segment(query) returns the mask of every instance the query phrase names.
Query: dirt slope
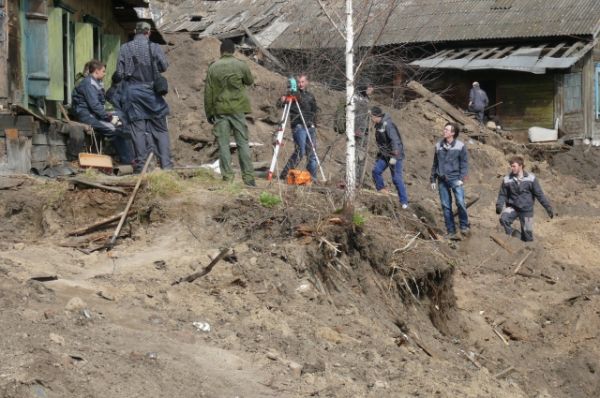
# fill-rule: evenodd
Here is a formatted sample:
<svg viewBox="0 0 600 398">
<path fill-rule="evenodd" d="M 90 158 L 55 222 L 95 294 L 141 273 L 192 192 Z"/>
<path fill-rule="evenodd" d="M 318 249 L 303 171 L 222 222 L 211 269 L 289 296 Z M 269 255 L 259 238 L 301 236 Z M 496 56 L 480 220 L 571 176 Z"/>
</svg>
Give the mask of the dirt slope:
<svg viewBox="0 0 600 398">
<path fill-rule="evenodd" d="M 535 241 L 532 245 L 506 239 L 504 249 L 489 238 L 507 239 L 499 232 L 493 206 L 508 155 L 521 148 L 490 135 L 484 143 L 466 138 L 472 165 L 466 195 L 481 198 L 470 210 L 474 235 L 456 244 L 433 238 L 444 231 L 437 198 L 428 185 L 433 145 L 446 117 L 428 104 L 417 101 L 392 114 L 401 129 L 407 151 L 406 176 L 411 204 L 410 212 L 399 209 L 397 198 L 364 190 L 359 194 L 355 223 L 342 222 L 337 213 L 343 192 L 335 187 L 343 174 L 344 144 L 328 126 L 338 95 L 314 84 L 313 89 L 323 111 L 319 133 L 319 154 L 333 146 L 323 165 L 332 183 L 309 189 L 259 182 L 259 190 L 226 184 L 206 172 L 185 179 L 154 171 L 135 205 L 141 211 L 124 230 L 126 236 L 113 251 L 85 254 L 71 246 L 86 246 L 79 238 L 66 238 L 64 233 L 123 209 L 127 197 L 95 190 L 69 190 L 65 182 L 5 177 L 0 186 L 15 186 L 0 190 L 0 285 L 0 397 L 270 397 L 593 397 L 600 396 L 598 328 L 600 324 L 600 252 L 597 243 L 600 238 L 597 175 L 591 169 L 600 153 L 583 147 L 539 161 L 528 161 L 527 168 L 537 173 L 559 216 L 549 221 L 541 208 L 536 210 Z M 169 122 L 178 165 L 198 164 L 215 158 L 210 145 L 198 150 L 177 138 L 181 133 L 212 141 L 202 110 L 203 79 L 208 64 L 217 57 L 218 42 L 174 38 L 175 45 L 169 49 L 172 117 Z M 254 109 L 251 119 L 251 140 L 265 144 L 253 152 L 257 161 L 270 161 L 270 136 L 278 111 L 271 106 L 284 87 L 285 79 L 253 64 L 257 85 L 251 91 Z M 171 283 L 207 265 L 226 246 L 233 251 L 208 274 L 192 283 Z M 263 191 L 282 197 L 283 204 L 265 208 L 259 197 Z M 40 283 L 29 278 L 55 275 L 59 280 Z M 211 331 L 202 331 L 194 322 L 208 323 Z M 110 229 L 95 234 L 101 243 Z M 513 272 L 524 257 L 519 274 Z"/>
</svg>

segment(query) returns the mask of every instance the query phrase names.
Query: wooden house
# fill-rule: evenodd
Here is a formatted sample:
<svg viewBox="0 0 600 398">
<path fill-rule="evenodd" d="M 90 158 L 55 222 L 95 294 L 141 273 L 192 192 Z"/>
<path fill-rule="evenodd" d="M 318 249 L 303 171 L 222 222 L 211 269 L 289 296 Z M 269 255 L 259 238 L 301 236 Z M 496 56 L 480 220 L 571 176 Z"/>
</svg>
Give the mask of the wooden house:
<svg viewBox="0 0 600 398">
<path fill-rule="evenodd" d="M 69 107 L 77 74 L 82 72 L 85 63 L 94 58 L 102 60 L 107 66 L 106 88 L 110 83 L 110 76 L 115 69 L 120 45 L 132 35 L 140 10 L 149 6 L 145 0 L 0 0 L 0 172 L 28 172 L 32 167 L 38 171 L 49 165 L 59 164 L 66 159 L 66 137 L 79 127 L 75 124 L 66 123 L 68 117 L 65 110 Z M 154 41 L 163 42 L 161 37 L 155 32 Z"/>
<path fill-rule="evenodd" d="M 379 69 L 371 71 L 371 75 L 382 79 L 381 86 L 401 85 L 413 75 L 412 70 L 416 67 L 434 77 L 423 81 L 427 87 L 443 94 L 446 99 L 463 110 L 467 107 L 469 90 L 473 81 L 479 81 L 490 97 L 492 104 L 501 103 L 489 111 L 508 129 L 525 130 L 531 126 L 552 127 L 558 118 L 561 129 L 574 137 L 591 139 L 600 145 L 600 47 L 598 40 L 600 29 L 600 2 L 595 0 L 354 0 L 356 38 L 354 43 L 358 51 L 374 47 L 373 52 L 388 55 L 396 53 L 401 62 L 389 62 L 390 66 L 367 65 Z M 330 56 L 346 46 L 335 22 L 343 24 L 345 0 L 333 0 L 308 6 L 302 0 L 223 0 L 219 1 L 187 0 L 159 20 L 166 31 L 187 31 L 197 36 L 233 37 L 244 43 L 252 42 L 274 54 L 300 61 L 306 53 L 310 58 Z M 326 67 L 325 74 L 338 75 L 340 71 L 320 61 Z M 343 76 L 333 77 L 321 74 L 320 80 L 333 82 Z M 337 55 L 337 60 L 343 63 L 343 56 Z"/>
</svg>

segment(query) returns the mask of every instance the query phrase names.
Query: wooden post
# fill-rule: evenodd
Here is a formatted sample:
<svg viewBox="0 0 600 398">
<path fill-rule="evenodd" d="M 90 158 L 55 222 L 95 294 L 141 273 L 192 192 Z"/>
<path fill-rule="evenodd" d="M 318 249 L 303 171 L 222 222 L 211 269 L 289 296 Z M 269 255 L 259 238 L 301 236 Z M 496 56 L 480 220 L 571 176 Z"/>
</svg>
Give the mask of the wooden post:
<svg viewBox="0 0 600 398">
<path fill-rule="evenodd" d="M 106 248 L 109 249 L 113 247 L 120 232 L 128 213 L 131 206 L 132 205 L 142 180 L 145 175 L 149 165 L 150 164 L 154 154 L 155 153 L 151 152 L 146 161 L 136 184 L 121 218 L 117 227 L 113 235 L 109 241 L 105 245 Z"/>
</svg>

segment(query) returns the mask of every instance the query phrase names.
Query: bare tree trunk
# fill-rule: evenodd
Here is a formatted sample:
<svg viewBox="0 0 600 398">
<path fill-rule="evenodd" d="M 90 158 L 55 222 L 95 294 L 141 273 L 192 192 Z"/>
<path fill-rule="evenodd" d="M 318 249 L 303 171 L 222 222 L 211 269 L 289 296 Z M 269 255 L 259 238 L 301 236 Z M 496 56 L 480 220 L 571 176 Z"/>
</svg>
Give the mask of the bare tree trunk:
<svg viewBox="0 0 600 398">
<path fill-rule="evenodd" d="M 355 196 L 356 184 L 355 157 L 355 112 L 354 89 L 354 47 L 353 14 L 353 0 L 346 0 L 346 27 L 345 31 L 346 47 L 346 128 L 347 140 L 346 163 L 346 176 L 345 203 L 344 207 L 348 210 L 353 208 Z"/>
</svg>

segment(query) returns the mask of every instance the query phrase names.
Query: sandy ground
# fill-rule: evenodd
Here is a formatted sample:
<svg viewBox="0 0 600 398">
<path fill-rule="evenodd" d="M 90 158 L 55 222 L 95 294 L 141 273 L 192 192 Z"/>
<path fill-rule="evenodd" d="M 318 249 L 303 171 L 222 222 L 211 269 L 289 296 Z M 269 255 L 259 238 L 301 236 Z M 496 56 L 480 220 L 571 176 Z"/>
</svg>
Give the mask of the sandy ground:
<svg viewBox="0 0 600 398">
<path fill-rule="evenodd" d="M 513 397 L 600 397 L 598 328 L 600 324 L 600 217 L 598 183 L 598 150 L 586 147 L 527 161 L 527 168 L 535 172 L 559 215 L 549 221 L 542 208 L 536 208 L 535 242 L 527 244 L 501 234 L 493 207 L 507 157 L 523 148 L 489 134 L 484 143 L 464 136 L 472 163 L 466 196 L 479 199 L 470 209 L 473 236 L 456 243 L 436 238 L 445 232 L 437 197 L 428 184 L 434 144 L 446 117 L 429 104 L 417 101 L 391 113 L 401 129 L 406 149 L 405 175 L 411 202 L 409 211 L 400 210 L 396 196 L 361 190 L 355 207 L 360 216 L 350 223 L 337 213 L 344 194 L 338 187 L 344 167 L 344 142 L 329 128 L 339 94 L 314 84 L 313 89 L 321 107 L 319 149 L 329 183 L 310 188 L 270 184 L 260 178 L 258 189 L 247 189 L 238 183 L 226 184 L 208 172 L 151 173 L 134 206 L 141 211 L 125 226 L 124 237 L 112 251 L 81 252 L 110 235 L 115 225 L 91 235 L 97 241 L 65 236 L 69 231 L 123 210 L 128 197 L 98 190 L 73 190 L 64 182 L 21 177 L 0 179 L 0 309 L 0 397 Z M 202 111 L 203 80 L 207 65 L 216 58 L 218 42 L 176 39 L 169 50 L 172 116 L 169 121 L 176 163 L 181 167 L 215 160 L 210 130 Z M 273 103 L 285 86 L 284 78 L 252 64 L 257 83 L 251 91 L 254 112 L 249 118 L 251 140 L 265 145 L 252 151 L 256 161 L 269 161 L 271 132 L 278 115 Z M 206 275 L 191 283 L 174 281 L 208 265 L 224 247 L 233 250 Z M 181 133 L 209 141 L 201 149 L 179 139 Z M 266 208 L 263 191 L 281 198 L 281 204 Z M 280 159 L 288 157 L 293 145 L 286 145 Z M 120 179 L 127 191 L 132 179 Z M 57 277 L 48 281 L 33 280 L 42 277 Z"/>
</svg>

